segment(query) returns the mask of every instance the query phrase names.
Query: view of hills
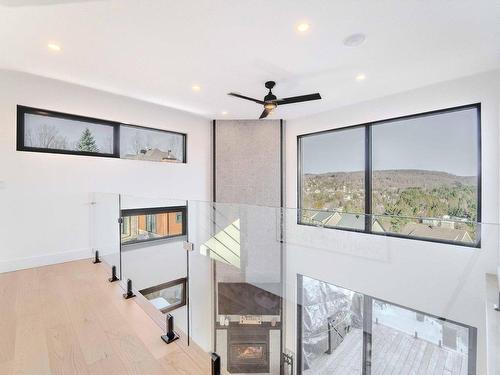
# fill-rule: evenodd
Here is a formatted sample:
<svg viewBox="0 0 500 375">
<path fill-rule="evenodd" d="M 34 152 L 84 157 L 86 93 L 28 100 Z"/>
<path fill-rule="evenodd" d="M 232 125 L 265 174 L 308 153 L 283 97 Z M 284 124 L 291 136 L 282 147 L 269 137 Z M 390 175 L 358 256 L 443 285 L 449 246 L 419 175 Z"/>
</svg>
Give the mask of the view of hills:
<svg viewBox="0 0 500 375">
<path fill-rule="evenodd" d="M 473 176 L 458 176 L 444 172 L 423 170 L 384 170 L 373 172 L 373 194 L 372 198 L 374 214 L 416 217 L 439 217 L 448 216 L 462 219 L 475 220 L 477 207 L 477 179 Z M 341 210 L 345 212 L 364 213 L 364 171 L 353 172 L 337 172 L 317 174 L 305 174 L 303 185 L 303 208 Z"/>
</svg>

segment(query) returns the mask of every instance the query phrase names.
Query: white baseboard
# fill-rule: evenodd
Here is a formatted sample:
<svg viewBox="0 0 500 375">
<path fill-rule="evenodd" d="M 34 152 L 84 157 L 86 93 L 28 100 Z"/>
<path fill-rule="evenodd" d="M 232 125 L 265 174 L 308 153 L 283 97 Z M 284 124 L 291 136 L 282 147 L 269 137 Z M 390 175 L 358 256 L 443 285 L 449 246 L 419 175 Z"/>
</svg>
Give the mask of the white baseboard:
<svg viewBox="0 0 500 375">
<path fill-rule="evenodd" d="M 38 267 L 66 262 L 83 259 L 87 259 L 92 257 L 91 249 L 85 249 L 75 250 L 64 252 L 47 254 L 33 257 L 21 258 L 5 261 L 0 261 L 0 273 L 9 272 L 24 269 Z"/>
</svg>

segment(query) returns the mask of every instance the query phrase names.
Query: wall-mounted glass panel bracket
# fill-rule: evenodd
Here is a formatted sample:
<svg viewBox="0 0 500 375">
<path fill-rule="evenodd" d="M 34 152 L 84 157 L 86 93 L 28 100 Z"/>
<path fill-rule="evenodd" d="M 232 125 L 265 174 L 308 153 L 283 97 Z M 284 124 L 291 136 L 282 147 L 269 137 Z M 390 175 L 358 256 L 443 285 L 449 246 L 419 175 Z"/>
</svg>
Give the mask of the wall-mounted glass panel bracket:
<svg viewBox="0 0 500 375">
<path fill-rule="evenodd" d="M 183 248 L 187 251 L 193 251 L 194 249 L 194 244 L 190 242 L 186 241 L 184 241 L 183 244 Z"/>
</svg>

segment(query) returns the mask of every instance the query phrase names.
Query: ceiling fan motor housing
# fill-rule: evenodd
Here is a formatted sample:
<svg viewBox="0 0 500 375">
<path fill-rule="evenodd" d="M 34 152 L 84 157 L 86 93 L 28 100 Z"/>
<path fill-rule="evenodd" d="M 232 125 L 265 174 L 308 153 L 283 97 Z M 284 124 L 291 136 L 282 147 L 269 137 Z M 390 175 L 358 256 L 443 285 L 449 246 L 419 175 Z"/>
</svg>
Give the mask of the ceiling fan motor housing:
<svg viewBox="0 0 500 375">
<path fill-rule="evenodd" d="M 264 101 L 267 102 L 277 100 L 277 97 L 273 94 L 271 90 L 275 85 L 276 83 L 273 81 L 268 81 L 265 83 L 265 87 L 269 89 L 269 93 L 264 97 Z"/>
</svg>

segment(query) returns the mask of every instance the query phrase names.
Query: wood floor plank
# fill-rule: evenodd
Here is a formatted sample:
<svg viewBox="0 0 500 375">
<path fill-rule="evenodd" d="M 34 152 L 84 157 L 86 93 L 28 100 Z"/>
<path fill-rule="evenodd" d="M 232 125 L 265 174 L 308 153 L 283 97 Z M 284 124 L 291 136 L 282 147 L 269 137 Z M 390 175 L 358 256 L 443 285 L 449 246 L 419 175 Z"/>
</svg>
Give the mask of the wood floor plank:
<svg viewBox="0 0 500 375">
<path fill-rule="evenodd" d="M 46 337 L 49 356 L 50 368 L 53 374 L 61 375 L 66 374 L 84 375 L 89 373 L 80 347 L 76 339 L 75 334 L 69 326 L 65 324 L 53 325 L 46 329 Z"/>
<path fill-rule="evenodd" d="M 184 351 L 178 351 L 162 358 L 160 361 L 165 369 L 169 371 L 169 374 L 173 369 L 175 374 L 184 375 L 201 375 L 205 374 L 190 358 Z"/>
<path fill-rule="evenodd" d="M 45 335 L 45 331 L 42 316 L 38 313 L 31 315 L 23 315 L 23 317 L 16 326 L 16 341 L 15 358 L 12 373 L 16 375 L 51 375 L 48 352 L 48 348 Z"/>
<path fill-rule="evenodd" d="M 105 375 L 162 375 L 199 375 L 208 374 L 209 355 L 194 347 L 188 347 L 180 341 L 167 346 L 160 338 L 162 331 L 134 300 L 123 300 L 120 285 L 107 283 L 108 271 L 105 265 L 94 265 L 88 260 L 84 260 L 8 273 L 0 274 L 0 299 L 10 302 L 0 304 L 0 374 L 5 375 L 17 374 L 30 375 L 76 375 L 80 374 Z"/>
<path fill-rule="evenodd" d="M 13 361 L 14 360 L 16 333 L 16 323 L 17 319 L 16 312 L 16 306 L 18 285 L 17 280 L 19 275 L 14 272 L 8 273 L 0 274 L 0 302 L 1 300 L 0 306 L 0 364 Z"/>
<path fill-rule="evenodd" d="M 9 375 L 13 374 L 13 361 L 10 361 L 6 362 L 0 363 L 0 374 L 5 375 Z"/>
</svg>

